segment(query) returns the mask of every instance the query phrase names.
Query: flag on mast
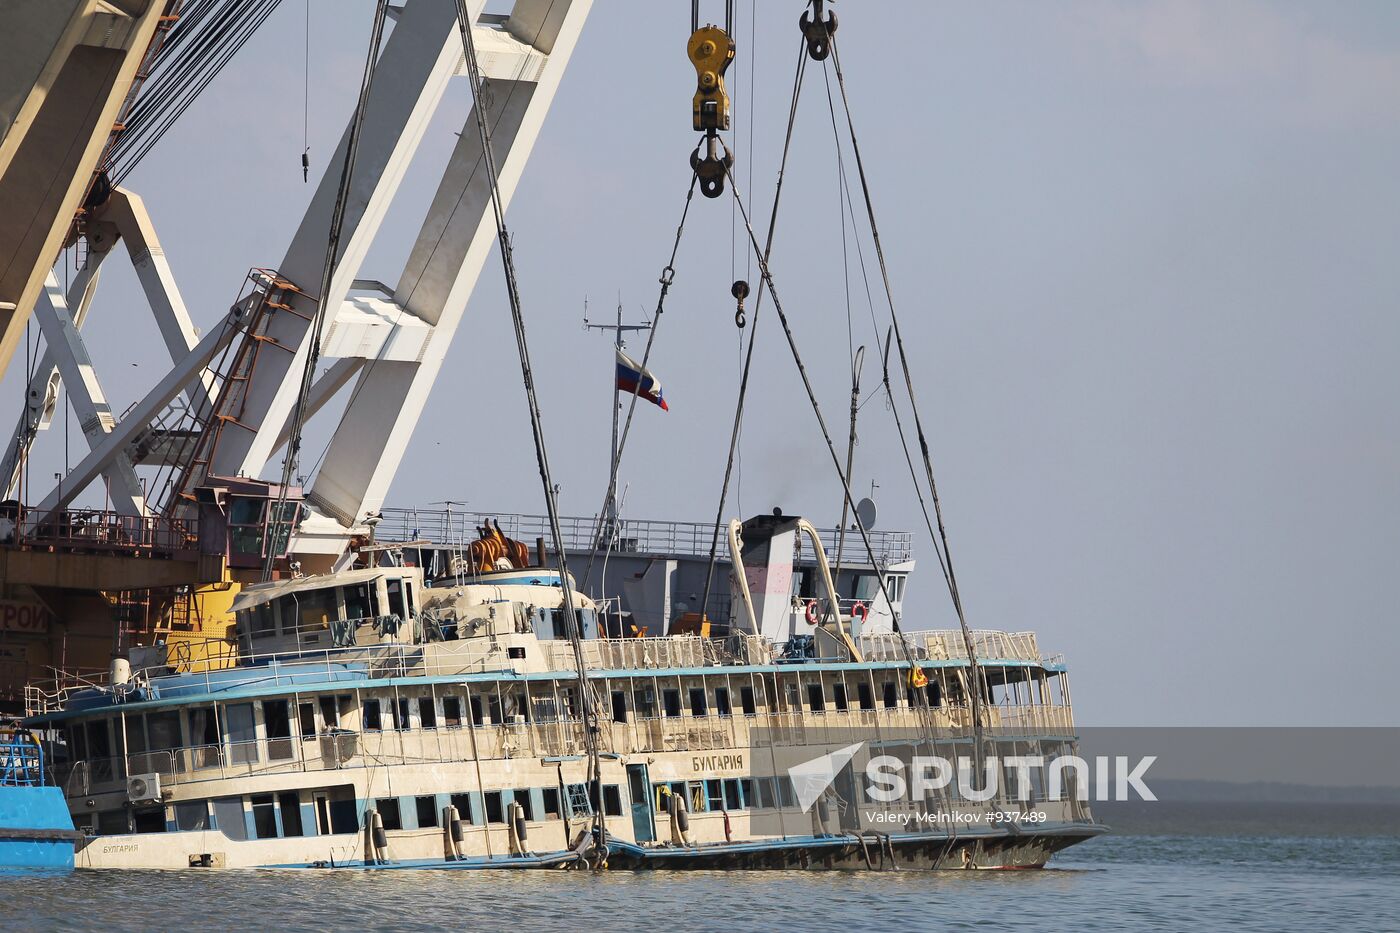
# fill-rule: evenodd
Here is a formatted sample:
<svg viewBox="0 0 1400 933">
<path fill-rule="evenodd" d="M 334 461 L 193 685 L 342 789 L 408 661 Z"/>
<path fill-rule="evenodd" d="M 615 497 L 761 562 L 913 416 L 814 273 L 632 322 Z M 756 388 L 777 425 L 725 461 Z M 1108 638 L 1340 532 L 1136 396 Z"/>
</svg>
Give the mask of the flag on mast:
<svg viewBox="0 0 1400 933">
<path fill-rule="evenodd" d="M 655 404 L 665 411 L 670 409 L 663 396 L 661 384 L 654 374 L 644 368 L 618 349 L 616 353 L 616 389 L 631 394 L 636 393 L 642 398 Z M 638 393 L 639 382 L 641 387 Z"/>
</svg>

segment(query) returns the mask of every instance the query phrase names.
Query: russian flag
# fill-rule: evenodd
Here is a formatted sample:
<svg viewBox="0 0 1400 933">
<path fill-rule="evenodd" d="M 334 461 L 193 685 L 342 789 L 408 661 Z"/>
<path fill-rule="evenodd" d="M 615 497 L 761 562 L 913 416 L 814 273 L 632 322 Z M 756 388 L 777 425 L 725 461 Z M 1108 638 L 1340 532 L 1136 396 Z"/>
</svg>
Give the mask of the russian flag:
<svg viewBox="0 0 1400 933">
<path fill-rule="evenodd" d="M 639 394 L 641 398 L 649 401 L 666 411 L 670 409 L 663 396 L 661 384 L 652 373 L 634 361 L 619 349 L 616 353 L 616 389 L 631 394 Z M 638 393 L 639 382 L 641 387 Z"/>
</svg>

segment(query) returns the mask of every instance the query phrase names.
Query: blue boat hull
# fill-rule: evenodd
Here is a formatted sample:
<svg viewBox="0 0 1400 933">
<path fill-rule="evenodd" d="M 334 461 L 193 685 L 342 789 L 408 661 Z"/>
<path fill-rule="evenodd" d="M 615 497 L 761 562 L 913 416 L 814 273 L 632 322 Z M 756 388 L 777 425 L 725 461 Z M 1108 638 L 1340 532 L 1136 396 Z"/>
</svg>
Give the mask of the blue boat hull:
<svg viewBox="0 0 1400 933">
<path fill-rule="evenodd" d="M 0 868 L 72 869 L 74 864 L 74 841 L 77 836 L 61 788 L 39 786 L 0 786 Z"/>
</svg>

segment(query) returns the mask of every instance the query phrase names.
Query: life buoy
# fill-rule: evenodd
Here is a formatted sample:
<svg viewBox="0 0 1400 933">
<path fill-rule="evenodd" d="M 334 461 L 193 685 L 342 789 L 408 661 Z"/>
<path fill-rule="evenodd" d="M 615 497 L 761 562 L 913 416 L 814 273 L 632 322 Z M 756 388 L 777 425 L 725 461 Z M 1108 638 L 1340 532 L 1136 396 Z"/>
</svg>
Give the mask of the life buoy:
<svg viewBox="0 0 1400 933">
<path fill-rule="evenodd" d="M 852 606 L 850 614 L 853 618 L 858 618 L 862 623 L 868 618 L 868 608 L 864 603 L 858 601 Z"/>
<path fill-rule="evenodd" d="M 815 626 L 818 622 L 820 616 L 817 601 L 813 599 L 807 601 L 805 611 L 805 617 L 808 624 Z"/>
</svg>

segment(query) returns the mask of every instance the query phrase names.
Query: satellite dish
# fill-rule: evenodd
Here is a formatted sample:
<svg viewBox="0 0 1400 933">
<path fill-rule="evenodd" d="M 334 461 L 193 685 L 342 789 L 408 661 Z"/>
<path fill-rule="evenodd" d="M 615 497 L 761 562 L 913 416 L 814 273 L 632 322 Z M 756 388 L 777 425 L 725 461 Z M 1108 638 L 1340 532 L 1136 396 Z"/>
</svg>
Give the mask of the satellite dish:
<svg viewBox="0 0 1400 933">
<path fill-rule="evenodd" d="M 856 515 L 863 528 L 868 531 L 874 529 L 876 523 L 877 513 L 877 509 L 874 501 L 870 498 L 866 497 L 861 499 L 856 506 Z"/>
</svg>

